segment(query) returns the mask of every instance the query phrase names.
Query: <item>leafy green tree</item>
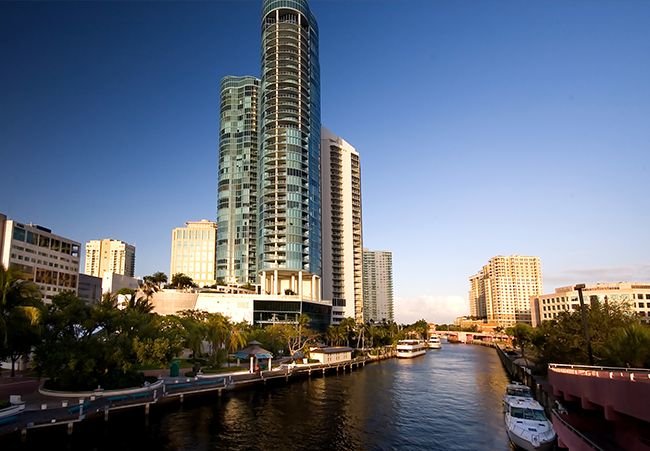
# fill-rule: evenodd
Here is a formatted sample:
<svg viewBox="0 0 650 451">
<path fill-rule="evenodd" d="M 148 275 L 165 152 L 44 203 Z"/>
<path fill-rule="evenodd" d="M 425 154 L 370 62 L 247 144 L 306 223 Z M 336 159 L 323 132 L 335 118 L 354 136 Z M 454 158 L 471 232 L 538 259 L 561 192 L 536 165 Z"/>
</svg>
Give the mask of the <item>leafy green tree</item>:
<svg viewBox="0 0 650 451">
<path fill-rule="evenodd" d="M 222 361 L 223 352 L 225 351 L 227 337 L 230 330 L 230 322 L 225 316 L 219 313 L 207 313 L 205 320 L 206 339 L 210 344 L 210 355 L 213 366 L 219 367 Z"/>
<path fill-rule="evenodd" d="M 516 323 L 515 325 L 506 329 L 506 333 L 514 338 L 514 344 L 519 347 L 521 352 L 522 358 L 526 359 L 525 352 L 527 346 L 531 343 L 533 339 L 534 333 L 532 326 L 524 323 Z"/>
<path fill-rule="evenodd" d="M 585 307 L 588 328 L 595 362 L 599 365 L 618 365 L 639 360 L 633 355 L 625 354 L 627 361 L 615 358 L 616 348 L 625 353 L 621 348 L 625 342 L 633 343 L 637 341 L 643 343 L 643 333 L 639 327 L 644 327 L 629 306 L 623 303 L 613 303 L 603 304 L 596 301 Z M 583 329 L 580 309 L 569 312 L 562 312 L 553 320 L 543 322 L 537 329 L 533 342 L 540 363 L 557 363 L 588 364 L 587 345 Z"/>
<path fill-rule="evenodd" d="M 327 330 L 326 336 L 331 346 L 339 346 L 344 342 L 346 337 L 344 332 L 342 328 L 338 325 L 330 325 Z"/>
<path fill-rule="evenodd" d="M 170 286 L 170 287 L 178 289 L 182 289 L 196 287 L 196 285 L 193 281 L 192 278 L 182 273 L 177 273 L 172 276 L 172 280 Z"/>
<path fill-rule="evenodd" d="M 52 388 L 73 389 L 90 389 L 98 387 L 111 388 L 139 385 L 142 381 L 142 376 L 136 370 L 137 365 L 143 363 L 142 344 L 148 342 L 157 355 L 161 355 L 167 343 L 157 340 L 160 335 L 157 315 L 150 313 L 151 306 L 146 299 L 131 297 L 122 308 L 118 308 L 116 296 L 105 296 L 101 302 L 96 305 L 89 305 L 69 291 L 55 296 L 44 314 L 42 342 L 34 349 L 38 372 L 52 379 L 48 382 Z"/>
<path fill-rule="evenodd" d="M 291 357 L 301 350 L 305 350 L 306 347 L 315 342 L 318 335 L 308 327 L 310 319 L 306 314 L 301 314 L 298 318 L 296 324 L 273 324 L 267 328 L 270 334 L 277 337 L 282 341 L 283 341 Z"/>
<path fill-rule="evenodd" d="M 16 268 L 12 267 L 6 269 L 0 264 L 0 359 L 10 358 L 12 362 L 11 376 L 15 376 L 15 363 L 20 357 L 29 354 L 31 347 L 38 339 L 38 324 L 42 315 L 43 305 L 41 301 L 41 294 L 37 285 L 28 280 L 28 276 Z"/>
<path fill-rule="evenodd" d="M 344 338 L 346 346 L 350 347 L 351 342 L 353 341 L 355 336 L 356 322 L 353 318 L 349 317 L 342 320 L 337 327 L 340 329 L 340 333 Z"/>
<path fill-rule="evenodd" d="M 605 358 L 608 365 L 617 366 L 627 366 L 639 368 L 645 367 L 650 369 L 650 327 L 639 323 L 631 323 L 617 329 L 610 336 L 605 348 Z"/>
<path fill-rule="evenodd" d="M 184 346 L 191 350 L 194 358 L 198 358 L 201 354 L 201 350 L 203 341 L 206 340 L 207 332 L 205 324 L 206 316 L 206 312 L 194 310 L 185 310 L 180 312 L 179 313 L 180 321 L 184 330 Z"/>
</svg>

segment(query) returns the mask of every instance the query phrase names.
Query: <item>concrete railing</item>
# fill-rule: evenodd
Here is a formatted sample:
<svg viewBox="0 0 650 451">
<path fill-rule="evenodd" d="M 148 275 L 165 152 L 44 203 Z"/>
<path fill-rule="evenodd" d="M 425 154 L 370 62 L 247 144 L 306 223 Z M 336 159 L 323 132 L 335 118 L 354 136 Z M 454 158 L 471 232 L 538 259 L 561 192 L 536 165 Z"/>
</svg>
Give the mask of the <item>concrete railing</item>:
<svg viewBox="0 0 650 451">
<path fill-rule="evenodd" d="M 603 449 L 597 445 L 567 422 L 558 412 L 557 410 L 552 410 L 552 420 L 553 426 L 558 436 L 559 445 L 562 447 L 577 451 L 585 451 L 592 450 L 603 451 Z"/>
<path fill-rule="evenodd" d="M 611 379 L 618 379 L 629 380 L 635 382 L 650 382 L 650 369 L 640 368 L 612 367 L 579 365 L 559 364 L 550 363 L 548 369 L 561 373 L 600 378 Z"/>
<path fill-rule="evenodd" d="M 603 407 L 605 418 L 614 422 L 617 418 L 617 413 L 621 413 L 650 423 L 650 411 L 647 407 L 647 403 L 650 398 L 650 372 L 646 369 L 615 368 L 571 365 L 549 364 L 548 380 L 552 387 L 555 396 L 562 394 L 565 400 L 579 399 L 583 409 L 592 409 L 594 404 Z"/>
</svg>

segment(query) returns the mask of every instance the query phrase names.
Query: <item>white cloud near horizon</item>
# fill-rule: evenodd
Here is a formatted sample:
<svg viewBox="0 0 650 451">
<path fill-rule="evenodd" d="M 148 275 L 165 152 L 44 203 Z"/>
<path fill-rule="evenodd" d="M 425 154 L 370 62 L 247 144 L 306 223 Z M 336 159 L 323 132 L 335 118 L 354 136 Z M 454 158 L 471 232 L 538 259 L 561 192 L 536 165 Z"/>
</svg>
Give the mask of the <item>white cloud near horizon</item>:
<svg viewBox="0 0 650 451">
<path fill-rule="evenodd" d="M 441 324 L 453 323 L 454 319 L 460 316 L 464 316 L 469 314 L 469 309 L 468 300 L 462 296 L 458 295 L 423 295 L 410 298 L 397 298 L 394 303 L 394 314 L 396 322 L 402 324 L 409 324 L 419 320 L 424 319 L 430 322 Z"/>
<path fill-rule="evenodd" d="M 626 282 L 646 282 L 650 281 L 650 264 L 638 264 L 636 265 L 606 267 L 571 269 L 567 269 L 559 273 L 552 273 L 545 275 L 543 280 L 544 284 L 545 292 L 551 292 L 556 288 L 581 283 L 603 283 Z"/>
</svg>

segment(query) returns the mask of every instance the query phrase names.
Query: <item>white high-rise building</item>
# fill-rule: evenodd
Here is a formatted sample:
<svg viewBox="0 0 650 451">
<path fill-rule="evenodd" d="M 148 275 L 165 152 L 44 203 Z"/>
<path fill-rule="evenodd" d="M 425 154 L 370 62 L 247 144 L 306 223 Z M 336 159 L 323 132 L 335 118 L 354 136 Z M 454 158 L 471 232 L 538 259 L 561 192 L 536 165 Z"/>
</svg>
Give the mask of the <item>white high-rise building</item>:
<svg viewBox="0 0 650 451">
<path fill-rule="evenodd" d="M 321 158 L 323 269 L 323 298 L 332 300 L 332 322 L 337 325 L 343 318 L 353 317 L 357 322 L 363 322 L 363 257 L 362 234 L 361 181 L 359 155 L 353 146 L 323 127 L 321 133 Z"/>
<path fill-rule="evenodd" d="M 200 221 L 186 221 L 186 226 L 173 229 L 172 234 L 172 248 L 170 272 L 169 278 L 170 282 L 174 274 L 182 273 L 192 278 L 194 282 L 201 287 L 217 284 L 216 277 L 217 223 L 204 219 Z"/>
<path fill-rule="evenodd" d="M 494 256 L 477 274 L 470 277 L 470 312 L 476 312 L 476 316 L 483 316 L 484 311 L 488 322 L 501 326 L 509 326 L 519 323 L 531 323 L 531 315 L 530 302 L 531 296 L 541 295 L 542 285 L 541 265 L 539 257 L 513 255 L 511 256 Z"/>
<path fill-rule="evenodd" d="M 363 251 L 363 292 L 364 308 L 363 313 L 364 321 L 373 321 L 377 322 L 394 320 L 393 304 L 393 286 L 392 253 L 388 251 L 371 251 L 365 248 Z"/>
<path fill-rule="evenodd" d="M 62 291 L 72 291 L 76 294 L 78 289 L 79 267 L 79 255 L 80 243 L 71 240 L 52 233 L 50 229 L 35 224 L 23 224 L 7 218 L 4 214 L 0 214 L 0 262 L 5 268 L 14 267 L 19 269 L 38 285 L 42 293 L 44 302 L 50 302 L 51 298 Z"/>
<path fill-rule="evenodd" d="M 135 247 L 123 241 L 113 239 L 89 240 L 85 246 L 85 274 L 96 277 L 103 277 L 105 272 L 114 273 L 131 277 L 134 277 L 135 267 Z"/>
</svg>

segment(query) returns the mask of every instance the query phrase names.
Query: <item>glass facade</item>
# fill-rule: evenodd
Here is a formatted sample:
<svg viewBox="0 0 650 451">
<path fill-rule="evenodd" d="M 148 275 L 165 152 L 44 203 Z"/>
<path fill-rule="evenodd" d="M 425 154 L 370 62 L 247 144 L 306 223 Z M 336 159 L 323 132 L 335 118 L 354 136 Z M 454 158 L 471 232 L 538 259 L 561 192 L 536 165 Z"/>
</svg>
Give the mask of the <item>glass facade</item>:
<svg viewBox="0 0 650 451">
<path fill-rule="evenodd" d="M 227 76 L 222 80 L 220 94 L 220 118 L 219 165 L 217 199 L 217 278 L 228 283 L 256 283 L 256 226 L 258 131 L 257 120 L 259 79 L 250 76 L 242 77 Z"/>
<path fill-rule="evenodd" d="M 263 4 L 261 29 L 262 41 L 262 76 L 260 85 L 257 220 L 257 271 L 272 269 L 303 270 L 321 276 L 321 208 L 320 185 L 320 74 L 318 54 L 318 27 L 306 0 L 265 0 Z"/>
</svg>

